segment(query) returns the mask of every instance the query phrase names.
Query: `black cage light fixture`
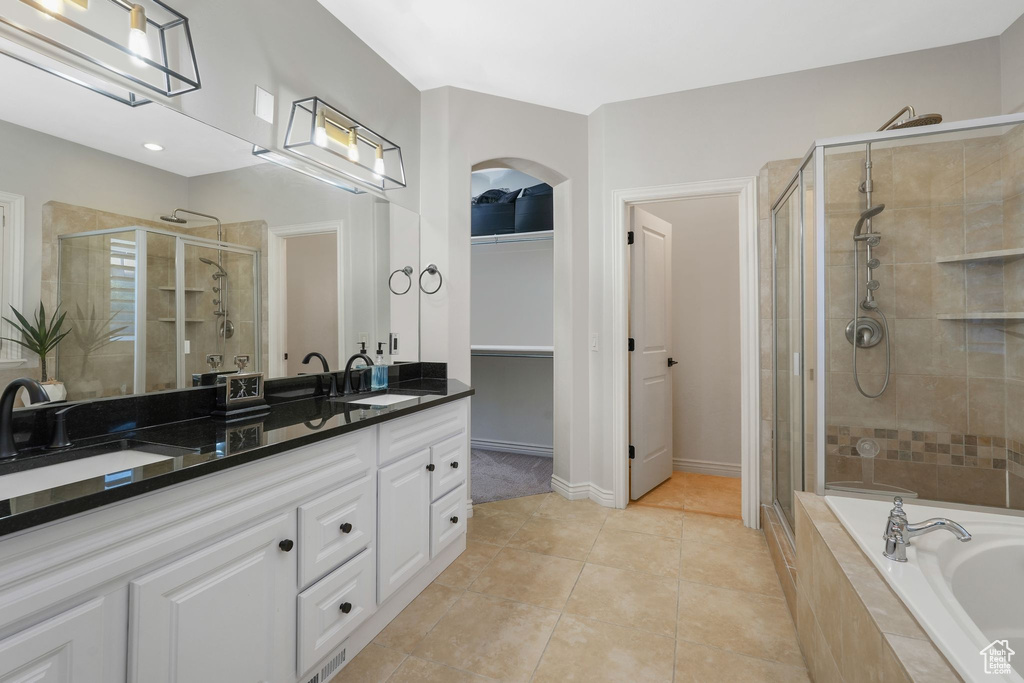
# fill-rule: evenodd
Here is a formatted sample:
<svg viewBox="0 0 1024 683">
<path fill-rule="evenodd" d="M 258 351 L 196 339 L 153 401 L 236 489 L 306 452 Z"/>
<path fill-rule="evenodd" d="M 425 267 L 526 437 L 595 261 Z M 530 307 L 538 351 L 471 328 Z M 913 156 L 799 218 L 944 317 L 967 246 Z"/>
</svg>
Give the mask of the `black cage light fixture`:
<svg viewBox="0 0 1024 683">
<path fill-rule="evenodd" d="M 381 191 L 385 191 L 406 186 L 402 152 L 399 146 L 317 97 L 311 97 L 293 102 L 284 145 L 286 149 L 331 172 L 342 176 L 359 185 Z"/>
<path fill-rule="evenodd" d="M 0 53 L 131 106 L 148 103 L 153 98 L 167 100 L 198 89 L 201 84 L 194 46 L 187 18 L 160 0 L 5 0 L 0 11 Z"/>
</svg>

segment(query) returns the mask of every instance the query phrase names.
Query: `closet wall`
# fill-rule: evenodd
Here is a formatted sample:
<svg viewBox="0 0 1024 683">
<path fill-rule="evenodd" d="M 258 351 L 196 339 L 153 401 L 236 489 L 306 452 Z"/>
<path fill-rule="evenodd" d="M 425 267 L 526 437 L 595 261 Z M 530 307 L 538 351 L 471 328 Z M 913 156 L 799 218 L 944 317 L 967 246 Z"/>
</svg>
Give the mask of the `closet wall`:
<svg viewBox="0 0 1024 683">
<path fill-rule="evenodd" d="M 551 456 L 553 445 L 553 281 L 554 277 L 553 240 L 549 237 L 520 242 L 483 243 L 477 238 L 471 249 L 472 284 L 471 307 L 472 382 L 477 391 L 472 409 L 472 438 L 474 447 L 507 452 Z M 473 173 L 473 196 L 492 188 L 518 189 L 539 183 L 528 175 L 509 170 L 493 170 Z"/>
</svg>

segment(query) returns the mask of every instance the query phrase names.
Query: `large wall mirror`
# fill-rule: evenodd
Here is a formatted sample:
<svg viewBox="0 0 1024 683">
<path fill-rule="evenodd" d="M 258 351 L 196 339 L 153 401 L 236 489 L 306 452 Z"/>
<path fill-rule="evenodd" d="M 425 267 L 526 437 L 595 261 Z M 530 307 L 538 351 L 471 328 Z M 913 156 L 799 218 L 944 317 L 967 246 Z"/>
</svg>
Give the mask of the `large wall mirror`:
<svg viewBox="0 0 1024 683">
<path fill-rule="evenodd" d="M 419 360 L 419 292 L 415 282 L 419 260 L 419 216 L 372 194 L 353 194 L 254 156 L 252 144 L 154 103 L 132 109 L 14 60 L 0 58 L 0 81 L 8 92 L 32 95 L 0 98 L 0 209 L 4 214 L 2 299 L 5 317 L 13 303 L 28 318 L 40 306 L 66 314 L 63 330 L 69 333 L 46 359 L 49 378 L 61 381 L 70 401 L 194 386 L 212 373 L 233 370 L 236 356 L 249 356 L 249 367 L 273 376 L 322 371 L 320 362 L 300 363 L 309 351 L 322 353 L 333 371 L 364 344 L 371 356 L 381 343 L 389 362 Z M 39 371 L 16 367 L 19 354 L 34 362 L 35 356 L 5 341 L 0 348 L 5 374 L 40 375 Z M 16 334 L 9 324 L 3 323 L 3 337 Z"/>
</svg>

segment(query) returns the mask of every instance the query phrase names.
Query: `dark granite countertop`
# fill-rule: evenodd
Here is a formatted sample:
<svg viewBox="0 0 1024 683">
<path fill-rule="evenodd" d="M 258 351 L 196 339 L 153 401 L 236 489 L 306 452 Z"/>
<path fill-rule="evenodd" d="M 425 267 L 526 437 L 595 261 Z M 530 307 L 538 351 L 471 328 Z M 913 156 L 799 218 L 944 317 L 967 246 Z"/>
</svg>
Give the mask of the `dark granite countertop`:
<svg viewBox="0 0 1024 683">
<path fill-rule="evenodd" d="M 162 460 L 111 475 L 100 476 L 0 501 L 0 536 L 16 532 L 236 466 L 244 464 L 470 396 L 475 392 L 472 388 L 456 380 L 440 379 L 413 379 L 392 384 L 386 393 L 408 395 L 410 399 L 387 406 L 355 405 L 318 396 L 273 403 L 268 412 L 241 420 L 228 422 L 218 418 L 204 417 L 144 428 L 127 430 L 91 438 L 66 451 L 30 451 L 0 465 L 0 476 L 83 457 L 86 449 L 92 454 L 135 448 L 172 456 Z M 378 394 L 360 394 L 346 398 L 362 400 Z"/>
</svg>

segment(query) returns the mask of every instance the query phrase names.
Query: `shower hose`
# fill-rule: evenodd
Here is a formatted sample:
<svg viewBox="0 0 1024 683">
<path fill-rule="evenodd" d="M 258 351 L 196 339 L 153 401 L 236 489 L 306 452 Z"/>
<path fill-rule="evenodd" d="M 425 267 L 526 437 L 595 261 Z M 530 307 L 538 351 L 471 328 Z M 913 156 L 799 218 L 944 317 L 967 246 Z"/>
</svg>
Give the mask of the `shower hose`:
<svg viewBox="0 0 1024 683">
<path fill-rule="evenodd" d="M 882 319 L 883 331 L 886 347 L 886 361 L 885 378 L 881 389 L 876 393 L 872 394 L 867 392 L 862 386 L 859 379 L 857 366 L 859 326 L 860 317 L 859 312 L 861 305 L 859 301 L 859 243 L 854 241 L 854 324 L 853 347 L 853 375 L 856 387 L 861 394 L 870 399 L 878 398 L 886 391 L 890 378 L 890 364 L 891 360 L 890 337 L 886 316 L 876 303 L 872 310 L 876 311 Z"/>
</svg>

